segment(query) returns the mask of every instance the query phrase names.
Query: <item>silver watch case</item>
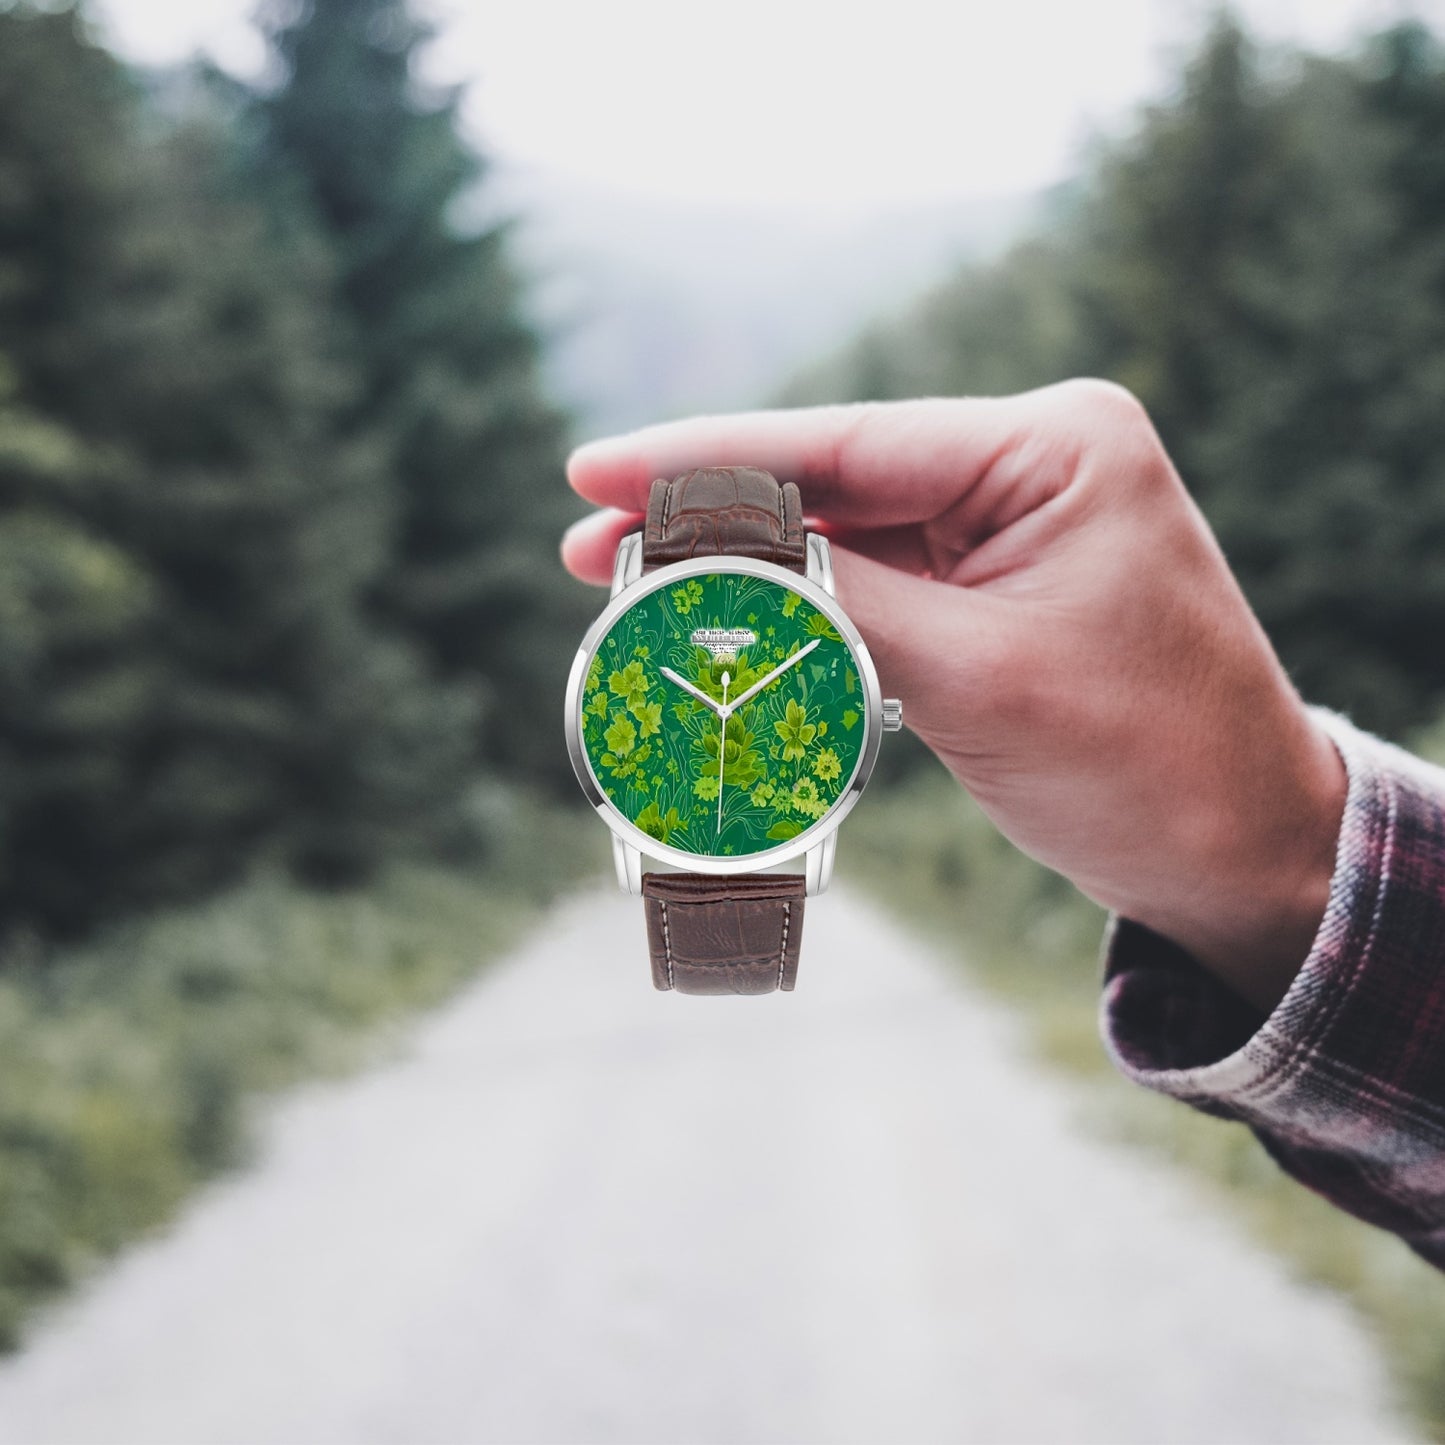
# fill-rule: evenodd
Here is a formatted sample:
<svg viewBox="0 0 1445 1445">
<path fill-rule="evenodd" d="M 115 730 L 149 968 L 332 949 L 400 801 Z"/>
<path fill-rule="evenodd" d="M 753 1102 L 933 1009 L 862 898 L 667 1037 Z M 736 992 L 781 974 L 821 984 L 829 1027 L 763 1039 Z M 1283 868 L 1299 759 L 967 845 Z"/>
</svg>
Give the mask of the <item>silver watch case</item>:
<svg viewBox="0 0 1445 1445">
<path fill-rule="evenodd" d="M 832 869 L 837 829 L 862 794 L 876 762 L 883 729 L 883 709 L 880 685 L 867 645 L 831 592 L 832 571 L 826 538 L 810 533 L 807 539 L 808 574 L 804 576 L 768 562 L 742 556 L 706 556 L 669 564 L 641 576 L 641 536 L 632 533 L 619 545 L 611 600 L 587 631 L 575 657 L 567 682 L 564 725 L 569 757 L 585 796 L 612 833 L 619 885 L 632 894 L 641 892 L 641 857 L 645 855 L 687 871 L 723 875 L 764 870 L 805 855 L 806 891 L 810 896 L 826 888 Z M 641 597 L 676 584 L 681 579 L 729 571 L 769 579 L 800 594 L 831 621 L 857 657 L 865 727 L 859 758 L 851 779 L 831 811 L 802 834 L 769 850 L 736 858 L 701 855 L 670 847 L 651 837 L 622 816 L 604 794 L 592 770 L 580 733 L 580 712 L 587 670 L 593 653 L 618 617 Z"/>
</svg>

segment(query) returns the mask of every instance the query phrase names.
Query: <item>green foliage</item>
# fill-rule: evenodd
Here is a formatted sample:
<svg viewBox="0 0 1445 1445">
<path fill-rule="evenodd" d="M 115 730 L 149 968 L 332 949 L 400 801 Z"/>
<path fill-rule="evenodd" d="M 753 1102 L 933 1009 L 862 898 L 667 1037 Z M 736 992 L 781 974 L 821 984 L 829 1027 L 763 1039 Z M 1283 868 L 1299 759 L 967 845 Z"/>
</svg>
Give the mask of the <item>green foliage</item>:
<svg viewBox="0 0 1445 1445">
<path fill-rule="evenodd" d="M 136 876 L 119 860 L 108 879 L 95 879 L 89 860 L 107 852 L 104 831 L 130 790 L 135 766 L 127 753 L 156 706 L 158 688 L 149 636 L 155 620 L 156 591 L 151 575 L 114 543 L 95 534 L 66 503 L 68 496 L 98 472 L 95 458 L 72 434 L 40 419 L 0 389 L 0 923 L 75 923 L 136 886 Z"/>
<path fill-rule="evenodd" d="M 537 368 L 537 339 L 521 315 L 518 283 L 507 255 L 507 226 L 464 230 L 457 219 L 482 168 L 458 138 L 456 95 L 425 96 L 414 78 L 414 58 L 428 35 L 401 0 L 315 0 L 274 13 L 273 42 L 285 74 L 279 89 L 258 101 L 268 163 L 291 173 L 337 258 L 337 286 L 364 384 L 338 435 L 372 437 L 383 447 L 397 508 L 397 530 L 373 592 L 379 606 L 445 674 L 484 686 L 488 703 L 484 755 L 499 766 L 571 785 L 556 704 L 576 642 L 594 606 L 583 589 L 566 577 L 557 559 L 557 536 L 575 512 L 562 479 L 563 421 L 543 396 Z"/>
<path fill-rule="evenodd" d="M 1435 714 L 1445 693 L 1445 586 L 1439 559 L 1445 535 L 1445 199 L 1445 56 L 1429 32 L 1414 24 L 1386 32 L 1350 61 L 1260 52 L 1229 18 L 1215 22 L 1172 100 L 1147 112 L 1130 140 L 1104 150 L 1086 183 L 1060 204 L 1053 225 L 990 267 L 968 269 L 895 323 L 877 326 L 839 359 L 797 380 L 785 396 L 791 401 L 1009 392 L 1083 373 L 1112 376 L 1139 394 L 1215 529 L 1254 606 L 1305 694 L 1395 736 Z"/>
</svg>

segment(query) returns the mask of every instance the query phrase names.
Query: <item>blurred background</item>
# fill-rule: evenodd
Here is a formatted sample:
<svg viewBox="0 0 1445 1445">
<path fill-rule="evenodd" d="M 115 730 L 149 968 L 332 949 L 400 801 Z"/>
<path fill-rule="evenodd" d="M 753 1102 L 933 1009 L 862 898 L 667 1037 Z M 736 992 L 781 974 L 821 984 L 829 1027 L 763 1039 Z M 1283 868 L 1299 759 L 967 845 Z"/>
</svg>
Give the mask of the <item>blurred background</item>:
<svg viewBox="0 0 1445 1445">
<path fill-rule="evenodd" d="M 95 0 L 87 6 L 0 0 L 0 1347 L 19 1349 L 36 1308 L 175 1214 L 195 1186 L 247 1157 L 249 1101 L 288 1083 L 357 1066 L 388 1022 L 443 1000 L 597 868 L 606 841 L 578 815 L 559 722 L 566 665 L 601 599 L 566 579 L 555 558 L 558 533 L 580 511 L 561 479 L 567 446 L 588 436 L 702 408 L 1019 390 L 1078 373 L 1113 376 L 1142 397 L 1303 693 L 1430 753 L 1445 746 L 1445 19 L 1435 4 L 1254 0 L 1228 10 L 1167 0 L 861 7 L 740 0 L 721 13 L 665 3 L 468 5 L 429 0 Z M 1093 1035 L 1095 910 L 1000 843 L 919 748 L 900 747 L 850 829 L 839 872 L 937 927 L 941 947 L 1021 1010 L 1040 1058 L 1100 1096 L 1109 1127 L 1200 1177 L 1301 1274 L 1342 1292 L 1379 1335 L 1421 1431 L 1445 1439 L 1445 1303 L 1424 1267 L 1280 1181 L 1247 1137 L 1113 1094 Z"/>
</svg>

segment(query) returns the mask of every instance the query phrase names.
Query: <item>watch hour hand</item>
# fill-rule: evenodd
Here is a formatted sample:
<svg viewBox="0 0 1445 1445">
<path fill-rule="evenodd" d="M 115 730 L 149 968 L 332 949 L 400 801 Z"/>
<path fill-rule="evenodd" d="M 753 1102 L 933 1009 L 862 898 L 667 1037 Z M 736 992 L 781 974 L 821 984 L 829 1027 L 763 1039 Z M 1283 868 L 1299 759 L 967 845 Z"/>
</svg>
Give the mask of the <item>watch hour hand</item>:
<svg viewBox="0 0 1445 1445">
<path fill-rule="evenodd" d="M 663 676 L 704 704 L 711 710 L 720 716 L 724 715 L 717 702 L 701 690 L 667 666 L 662 666 L 659 670 Z"/>
<path fill-rule="evenodd" d="M 822 639 L 814 639 L 734 699 L 728 706 L 728 713 L 734 711 L 758 693 L 768 686 L 782 674 L 794 666 L 819 645 Z"/>
</svg>

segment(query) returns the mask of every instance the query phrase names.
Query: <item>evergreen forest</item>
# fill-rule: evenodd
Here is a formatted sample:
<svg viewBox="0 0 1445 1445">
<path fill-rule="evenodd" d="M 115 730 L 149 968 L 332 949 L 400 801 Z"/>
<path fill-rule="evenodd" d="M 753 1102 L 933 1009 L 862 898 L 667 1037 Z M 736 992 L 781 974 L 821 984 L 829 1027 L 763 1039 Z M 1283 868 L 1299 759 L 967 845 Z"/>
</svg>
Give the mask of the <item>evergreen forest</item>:
<svg viewBox="0 0 1445 1445">
<path fill-rule="evenodd" d="M 269 35 L 280 83 L 254 92 L 212 73 L 147 77 L 130 72 L 97 44 L 82 13 L 67 7 L 0 5 L 0 933 L 72 937 L 139 910 L 205 895 L 262 863 L 324 888 L 361 883 L 398 855 L 476 861 L 495 843 L 466 800 L 478 778 L 543 795 L 567 783 L 557 707 L 563 669 L 586 617 L 585 595 L 556 564 L 556 537 L 571 508 L 560 478 L 567 421 L 545 397 L 504 226 L 465 233 L 452 214 L 482 180 L 482 164 L 458 136 L 455 95 L 420 93 L 411 64 L 427 33 L 397 0 L 325 0 L 274 15 Z"/>
</svg>

